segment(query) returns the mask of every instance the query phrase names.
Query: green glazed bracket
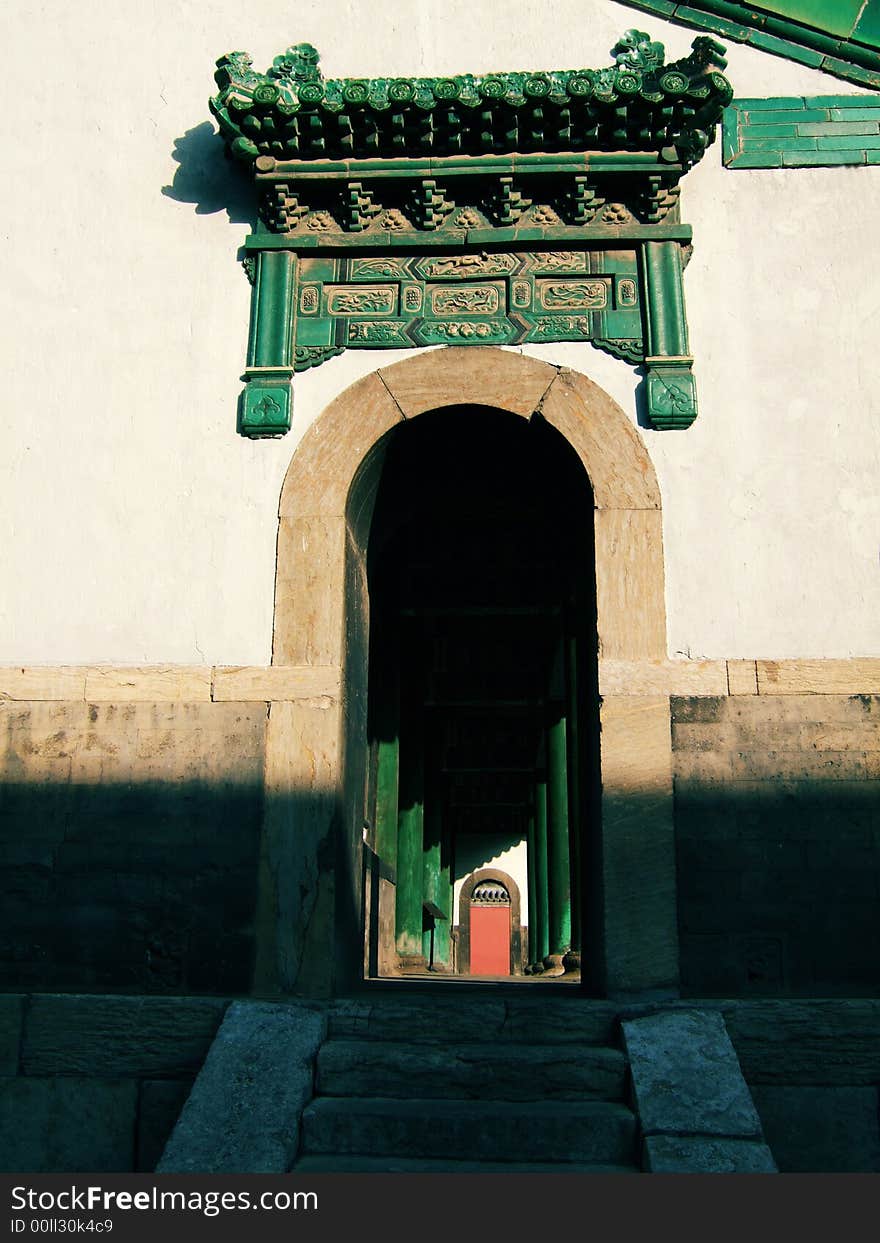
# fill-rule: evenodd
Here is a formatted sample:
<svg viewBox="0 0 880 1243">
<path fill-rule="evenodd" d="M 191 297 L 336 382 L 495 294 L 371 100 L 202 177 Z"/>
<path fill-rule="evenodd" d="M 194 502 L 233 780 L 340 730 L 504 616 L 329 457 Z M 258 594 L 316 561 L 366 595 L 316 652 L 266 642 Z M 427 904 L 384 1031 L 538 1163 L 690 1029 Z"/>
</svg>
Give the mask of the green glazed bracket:
<svg viewBox="0 0 880 1243">
<path fill-rule="evenodd" d="M 692 235 L 678 215 L 679 182 L 710 144 L 732 89 L 723 74 L 725 50 L 711 38 L 697 38 L 690 56 L 666 66 L 663 47 L 641 31 L 628 31 L 613 50 L 616 64 L 608 68 L 429 79 L 323 80 L 310 45 L 293 46 L 260 76 L 241 52 L 218 61 L 218 94 L 210 103 L 231 157 L 250 166 L 260 197 L 260 221 L 246 245 L 246 268 L 253 284 L 250 344 L 238 429 L 247 437 L 279 436 L 291 426 L 291 377 L 348 349 L 585 341 L 645 369 L 648 417 L 655 428 L 686 428 L 697 414 L 680 278 Z"/>
</svg>

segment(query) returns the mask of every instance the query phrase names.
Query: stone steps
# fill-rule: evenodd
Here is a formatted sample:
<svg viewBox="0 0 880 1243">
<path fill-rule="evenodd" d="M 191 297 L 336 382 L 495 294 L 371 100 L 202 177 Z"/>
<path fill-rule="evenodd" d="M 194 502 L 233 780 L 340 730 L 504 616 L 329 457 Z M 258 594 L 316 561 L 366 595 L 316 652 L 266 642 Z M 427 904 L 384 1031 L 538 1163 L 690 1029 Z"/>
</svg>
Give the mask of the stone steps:
<svg viewBox="0 0 880 1243">
<path fill-rule="evenodd" d="M 618 1103 L 599 1101 L 495 1101 L 317 1097 L 302 1114 L 300 1158 L 322 1155 L 424 1158 L 486 1163 L 569 1163 L 573 1165 L 636 1165 L 636 1122 L 631 1110 Z"/>
<path fill-rule="evenodd" d="M 495 998 L 488 996 L 478 1000 L 464 999 L 461 994 L 444 996 L 439 986 L 433 996 L 401 999 L 386 996 L 375 1001 L 360 998 L 335 1002 L 328 1012 L 328 1034 L 331 1039 L 365 1039 L 398 1042 L 404 1037 L 407 1043 L 440 1043 L 447 1046 L 463 1043 L 516 1043 L 543 1046 L 565 1044 L 610 1046 L 617 1044 L 619 1007 L 612 1003 L 574 997 Z M 539 993 L 544 986 L 535 985 L 532 991 Z"/>
<path fill-rule="evenodd" d="M 302 1113 L 296 1172 L 392 1172 L 575 1173 L 638 1172 L 637 1119 L 623 1102 L 628 1084 L 628 1061 L 618 1046 L 618 1008 L 612 1003 L 549 994 L 464 996 L 437 989 L 429 995 L 381 995 L 334 1001 L 327 1010 L 327 1038 L 316 1056 L 314 1097 Z"/>
<path fill-rule="evenodd" d="M 322 1047 L 317 1058 L 316 1095 L 330 1097 L 370 1097 L 509 1101 L 590 1100 L 621 1101 L 625 1090 L 626 1060 L 621 1051 L 605 1047 L 568 1044 L 542 1047 L 509 1043 L 499 1052 L 498 1044 L 486 1042 L 442 1045 L 398 1043 L 393 1041 L 332 1039 Z"/>
</svg>

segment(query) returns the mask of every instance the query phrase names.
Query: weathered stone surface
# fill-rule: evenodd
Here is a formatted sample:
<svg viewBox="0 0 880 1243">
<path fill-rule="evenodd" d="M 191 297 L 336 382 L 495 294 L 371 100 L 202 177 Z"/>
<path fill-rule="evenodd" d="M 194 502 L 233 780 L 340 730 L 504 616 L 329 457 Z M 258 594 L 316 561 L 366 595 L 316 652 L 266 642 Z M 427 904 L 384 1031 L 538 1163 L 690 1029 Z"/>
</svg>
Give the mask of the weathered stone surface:
<svg viewBox="0 0 880 1243">
<path fill-rule="evenodd" d="M 659 696 L 619 697 L 604 698 L 601 708 L 601 735 L 604 901 L 606 987 L 614 996 L 649 989 L 676 989 L 679 969 L 670 725 L 668 699 Z"/>
<path fill-rule="evenodd" d="M 334 785 L 334 774 L 338 773 L 341 709 L 338 703 L 326 708 L 284 702 L 271 705 L 267 741 L 265 780 L 265 809 L 262 833 L 256 925 L 258 948 L 255 975 L 256 987 L 269 995 L 298 988 L 310 995 L 328 995 L 334 959 L 325 951 L 333 936 L 332 869 L 334 859 L 333 834 L 339 810 L 339 792 Z M 307 946 L 316 944 L 316 951 L 307 962 Z M 303 974 L 304 966 L 314 971 L 307 984 Z"/>
<path fill-rule="evenodd" d="M 642 1130 L 645 1135 L 666 1134 L 761 1138 L 761 1125 L 721 1015 L 717 1012 L 670 1010 L 621 1023 Z"/>
<path fill-rule="evenodd" d="M 12 994 L 0 996 L 0 1075 L 13 1076 L 18 1073 L 23 1012 L 25 997 Z"/>
<path fill-rule="evenodd" d="M 342 667 L 344 647 L 344 595 L 346 534 L 344 517 L 340 515 L 309 514 L 298 518 L 282 517 L 279 525 L 273 645 L 273 659 L 280 664 Z"/>
<path fill-rule="evenodd" d="M 552 1163 L 515 1161 L 511 1162 L 397 1157 L 390 1155 L 379 1157 L 352 1155 L 337 1156 L 327 1155 L 313 1155 L 300 1157 L 292 1168 L 291 1173 L 303 1175 L 318 1173 L 338 1174 L 345 1173 L 377 1174 L 388 1173 L 439 1173 L 458 1174 L 473 1173 L 480 1174 L 499 1173 L 519 1176 L 523 1174 L 635 1174 L 642 1172 L 633 1164 L 621 1165 L 589 1164 L 561 1161 Z"/>
<path fill-rule="evenodd" d="M 301 1111 L 312 1097 L 315 1056 L 327 1029 L 324 1013 L 301 1005 L 233 1001 L 156 1169 L 162 1173 L 282 1173 L 288 1170 L 297 1152 Z"/>
<path fill-rule="evenodd" d="M 344 1000 L 333 1003 L 329 1012 L 329 1031 L 332 1039 L 357 1038 L 395 1041 L 405 1031 L 407 1041 L 421 1043 L 441 1040 L 446 1045 L 487 1041 L 520 1043 L 597 1045 L 612 1041 L 616 1030 L 617 1006 L 608 1002 L 583 1000 L 573 997 L 564 999 L 530 998 L 508 1002 L 488 999 L 476 1002 L 438 995 L 430 1000 L 421 999 L 376 1001 Z"/>
<path fill-rule="evenodd" d="M 701 699 L 672 697 L 678 904 L 683 985 L 690 994 L 849 996 L 877 992 L 876 952 L 880 926 L 877 896 L 880 871 L 875 845 L 880 787 L 871 777 L 876 756 L 880 758 L 880 700 L 870 696 L 760 694 Z"/>
<path fill-rule="evenodd" d="M 658 509 L 596 509 L 595 516 L 597 605 L 600 655 L 603 659 L 634 661 L 664 659 L 666 654 L 666 628 L 662 528 L 662 515 Z"/>
<path fill-rule="evenodd" d="M 86 671 L 84 667 L 67 666 L 0 667 L 0 699 L 23 701 L 56 700 L 84 700 Z"/>
<path fill-rule="evenodd" d="M 644 1142 L 644 1168 L 646 1172 L 658 1174 L 693 1173 L 703 1174 L 746 1173 L 778 1173 L 768 1145 L 760 1141 L 737 1139 L 718 1139 L 703 1137 L 681 1137 L 656 1135 L 647 1137 Z"/>
<path fill-rule="evenodd" d="M 601 696 L 647 696 L 668 695 L 719 696 L 727 693 L 727 671 L 724 661 L 686 661 L 652 660 L 636 661 L 603 659 L 599 663 L 599 687 Z"/>
<path fill-rule="evenodd" d="M 796 695 L 763 694 L 720 697 L 671 697 L 673 721 L 688 722 L 721 723 L 727 722 L 740 726 L 766 727 L 773 724 L 792 722 L 797 724 L 843 722 L 861 724 L 876 721 L 880 710 L 880 697 L 863 694 Z"/>
<path fill-rule="evenodd" d="M 507 1044 L 500 1056 L 497 1042 L 428 1046 L 381 1041 L 330 1041 L 324 1044 L 318 1055 L 316 1089 L 320 1095 L 341 1097 L 376 1096 L 387 1098 L 534 1100 L 538 1092 L 546 1100 L 622 1100 L 626 1061 L 618 1050 L 569 1044 L 555 1046 Z"/>
<path fill-rule="evenodd" d="M 282 492 L 279 512 L 283 519 L 318 514 L 344 517 L 351 484 L 363 461 L 377 442 L 403 420 L 403 414 L 380 375 L 373 372 L 354 384 L 328 406 L 321 416 L 305 433 L 289 468 Z"/>
<path fill-rule="evenodd" d="M 0 746 L 3 787 L 0 816 L 5 901 L 0 904 L 0 983 L 11 989 L 110 991 L 123 987 L 145 993 L 239 993 L 249 989 L 253 966 L 253 924 L 267 720 L 265 703 L 0 703 Z"/>
<path fill-rule="evenodd" d="M 455 347 L 442 350 L 423 351 L 417 356 L 383 368 L 379 374 L 407 419 L 440 407 L 474 404 L 488 405 L 529 418 L 539 406 L 542 397 L 558 374 L 557 369 L 548 364 L 498 349 L 473 347 Z"/>
<path fill-rule="evenodd" d="M 813 660 L 757 661 L 757 672 L 759 691 L 761 695 L 845 694 L 850 695 L 880 695 L 880 658 L 862 658 L 844 660 L 824 659 Z"/>
<path fill-rule="evenodd" d="M 153 1172 L 192 1088 L 192 1079 L 182 1080 L 148 1080 L 141 1083 L 139 1096 L 136 1143 L 136 1170 L 142 1172 Z"/>
<path fill-rule="evenodd" d="M 303 1156 L 319 1153 L 376 1155 L 385 1153 L 413 1157 L 444 1158 L 454 1152 L 459 1160 L 521 1161 L 525 1145 L 530 1153 L 540 1153 L 543 1161 L 598 1162 L 620 1165 L 634 1161 L 635 1120 L 630 1110 L 619 1104 L 600 1102 L 484 1102 L 453 1100 L 425 1100 L 345 1099 L 323 1097 L 314 1102 L 303 1112 Z"/>
<path fill-rule="evenodd" d="M 115 701 L 132 701 L 155 702 L 173 700 L 196 701 L 211 699 L 211 668 L 206 666 L 171 666 L 135 667 L 94 666 L 86 670 L 85 697 L 88 702 Z"/>
<path fill-rule="evenodd" d="M 501 1039 L 545 1045 L 556 1045 L 570 1042 L 585 1045 L 597 1045 L 615 1043 L 617 1038 L 617 1007 L 611 1002 L 588 1000 L 575 997 L 550 998 L 533 995 L 508 1003 L 502 1029 L 498 1034 Z M 486 1039 L 486 1033 L 481 1033 L 479 1039 Z"/>
<path fill-rule="evenodd" d="M 194 1074 L 200 1067 L 228 1003 L 225 998 L 209 998 L 64 995 L 34 995 L 25 1019 L 22 1061 L 25 1075 L 88 1075 L 144 1077 L 183 1077 Z"/>
<path fill-rule="evenodd" d="M 811 1172 L 880 1172 L 880 1133 L 878 1129 L 878 1093 L 876 1087 L 779 1086 L 760 1085 L 752 1087 L 752 1094 L 761 1117 L 764 1133 L 782 1173 Z"/>
<path fill-rule="evenodd" d="M 212 693 L 214 701 L 261 701 L 304 700 L 320 698 L 338 699 L 340 692 L 340 668 L 320 666 L 270 666 L 266 667 L 215 667 Z"/>
<path fill-rule="evenodd" d="M 633 509 L 661 509 L 660 493 L 652 463 L 639 433 L 610 396 L 586 377 L 562 368 L 544 396 L 540 408 L 541 416 L 564 436 L 578 454 L 589 476 L 597 508 Z"/>
<path fill-rule="evenodd" d="M 631 794 L 637 792 L 671 794 L 672 789 L 670 720 L 668 700 L 661 696 L 634 697 L 604 697 L 601 708 L 601 734 L 603 791 Z"/>
<path fill-rule="evenodd" d="M 134 1141 L 137 1083 L 133 1080 L 68 1078 L 34 1078 L 19 1077 L 0 1080 L 0 1169 L 9 1172 L 128 1172 L 134 1168 Z"/>
<path fill-rule="evenodd" d="M 499 1034 L 506 1020 L 505 1002 L 486 999 L 484 1003 L 463 1002 L 437 996 L 435 1004 L 421 999 L 409 1001 L 390 1000 L 373 1002 L 356 1000 L 342 1000 L 332 1004 L 328 1015 L 330 1038 L 358 1037 L 372 1040 L 395 1039 L 404 1030 L 409 1042 L 435 1041 L 443 1034 L 450 1043 L 469 1040 L 476 1041 Z"/>
<path fill-rule="evenodd" d="M 880 1080 L 880 999 L 859 999 L 736 1001 L 722 1003 L 729 1033 L 745 1075 L 750 1084 L 803 1085 L 876 1085 Z"/>
<path fill-rule="evenodd" d="M 756 660 L 727 660 L 728 690 L 730 695 L 758 695 Z"/>
</svg>

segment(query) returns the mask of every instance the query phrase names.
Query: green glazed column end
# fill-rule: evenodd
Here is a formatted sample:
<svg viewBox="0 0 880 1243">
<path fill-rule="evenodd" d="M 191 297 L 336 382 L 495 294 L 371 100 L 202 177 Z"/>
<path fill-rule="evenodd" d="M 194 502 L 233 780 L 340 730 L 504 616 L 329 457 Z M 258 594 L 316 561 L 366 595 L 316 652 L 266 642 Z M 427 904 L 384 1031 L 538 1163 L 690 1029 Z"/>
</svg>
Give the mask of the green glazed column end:
<svg viewBox="0 0 880 1243">
<path fill-rule="evenodd" d="M 692 372 L 692 359 L 688 357 L 675 358 L 661 357 L 646 359 L 646 382 L 647 412 L 651 427 L 658 430 L 685 429 L 693 423 L 697 415 L 697 399 L 695 378 Z"/>
<path fill-rule="evenodd" d="M 249 369 L 245 376 L 246 386 L 240 397 L 238 428 L 240 435 L 250 438 L 262 438 L 281 437 L 289 431 L 291 424 L 292 404 L 291 381 L 293 371 L 289 368 L 267 369 Z"/>
</svg>

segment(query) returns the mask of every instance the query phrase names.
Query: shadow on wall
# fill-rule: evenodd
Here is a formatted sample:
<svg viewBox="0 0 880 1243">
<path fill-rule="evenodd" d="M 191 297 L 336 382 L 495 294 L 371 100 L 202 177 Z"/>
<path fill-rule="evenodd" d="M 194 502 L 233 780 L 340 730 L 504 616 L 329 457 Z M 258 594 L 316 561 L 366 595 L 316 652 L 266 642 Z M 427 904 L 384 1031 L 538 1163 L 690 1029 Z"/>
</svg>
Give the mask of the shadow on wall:
<svg viewBox="0 0 880 1243">
<path fill-rule="evenodd" d="M 337 799 L 330 791 L 266 796 L 259 780 L 8 783 L 0 786 L 0 848 L 4 862 L 0 908 L 0 991 L 41 990 L 242 995 L 253 989 L 258 937 L 281 935 L 280 920 L 293 944 L 289 976 L 298 978 L 298 991 L 310 992 L 312 971 L 329 978 L 328 961 L 348 959 L 342 975 L 350 979 L 361 948 L 357 845 L 343 843 Z M 879 996 L 880 984 L 876 948 L 880 941 L 880 790 L 877 783 L 813 782 L 765 782 L 760 792 L 678 785 L 675 802 L 677 879 L 682 991 L 685 996 Z M 631 908 L 605 935 L 625 941 L 628 920 L 650 921 L 657 900 L 651 878 L 643 872 L 630 878 Z M 651 824 L 653 800 L 634 792 L 616 794 L 607 832 Z M 258 910 L 260 840 L 279 886 L 280 909 Z"/>
<path fill-rule="evenodd" d="M 162 186 L 161 194 L 178 202 L 195 205 L 196 214 L 212 214 L 226 210 L 230 223 L 247 224 L 253 229 L 257 220 L 256 199 L 252 182 L 241 166 L 227 158 L 221 138 L 208 121 L 188 130 L 182 137 L 175 139 L 172 157 L 178 165 L 171 185 Z"/>
<path fill-rule="evenodd" d="M 4 866 L 0 944 L 0 1031 L 11 1038 L 0 1046 L 0 1169 L 91 1171 L 152 1169 L 225 1010 L 225 997 L 250 992 L 254 963 L 260 841 L 267 819 L 286 829 L 288 876 L 299 878 L 289 916 L 306 937 L 324 934 L 323 954 L 331 954 L 332 926 L 313 918 L 315 884 L 334 863 L 324 826 L 333 822 L 334 795 L 292 794 L 265 800 L 260 780 L 71 784 L 58 781 L 6 783 L 0 790 L 0 829 Z M 878 783 L 799 783 L 766 782 L 763 792 L 680 788 L 676 803 L 680 927 L 685 991 L 749 998 L 725 1006 L 733 1040 L 782 1170 L 878 1169 L 876 1002 L 770 1001 L 768 996 L 810 991 L 853 998 L 879 993 L 875 949 L 880 940 Z M 644 836 L 654 806 L 649 796 L 622 794 L 614 817 L 619 830 Z M 635 917 L 651 920 L 651 876 L 631 877 Z M 336 901 L 349 887 L 345 859 L 337 858 Z M 335 924 L 351 931 L 357 912 L 342 909 Z"/>
<path fill-rule="evenodd" d="M 880 900 L 880 783 L 868 781 L 776 780 L 711 785 L 676 779 L 675 812 L 679 931 L 683 995 L 713 996 L 880 996 Z"/>
<path fill-rule="evenodd" d="M 5 866 L 0 922 L 0 989 L 118 990 L 145 993 L 247 993 L 251 990 L 258 863 L 264 796 L 259 782 L 143 782 L 4 784 L 0 790 L 0 818 Z"/>
</svg>

